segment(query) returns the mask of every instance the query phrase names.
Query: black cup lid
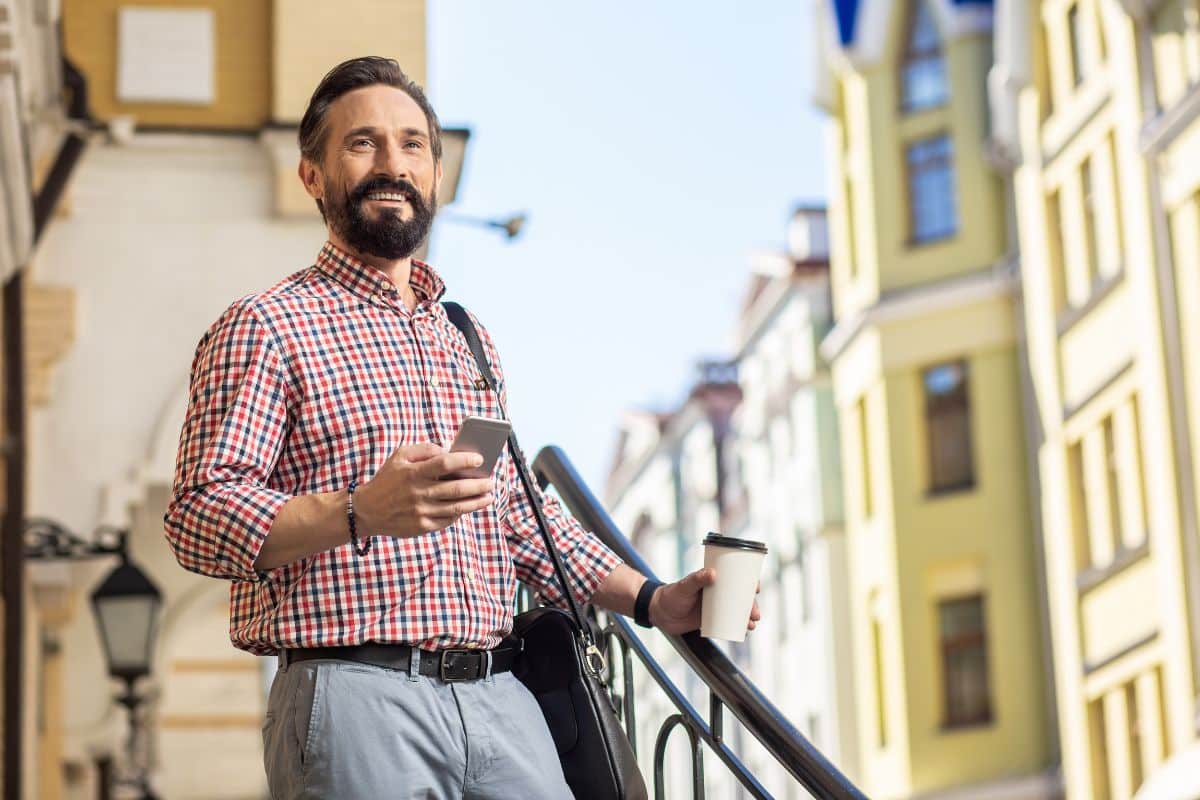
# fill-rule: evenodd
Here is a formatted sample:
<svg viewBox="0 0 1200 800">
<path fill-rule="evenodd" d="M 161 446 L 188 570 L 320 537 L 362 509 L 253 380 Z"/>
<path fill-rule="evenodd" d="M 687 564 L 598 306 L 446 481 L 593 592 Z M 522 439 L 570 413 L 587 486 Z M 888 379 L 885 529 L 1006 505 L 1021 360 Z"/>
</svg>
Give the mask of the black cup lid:
<svg viewBox="0 0 1200 800">
<path fill-rule="evenodd" d="M 763 553 L 769 552 L 765 543 L 752 540 L 748 540 L 725 536 L 715 533 L 710 532 L 703 541 L 704 546 L 710 545 L 747 550 L 751 550 Z"/>
</svg>

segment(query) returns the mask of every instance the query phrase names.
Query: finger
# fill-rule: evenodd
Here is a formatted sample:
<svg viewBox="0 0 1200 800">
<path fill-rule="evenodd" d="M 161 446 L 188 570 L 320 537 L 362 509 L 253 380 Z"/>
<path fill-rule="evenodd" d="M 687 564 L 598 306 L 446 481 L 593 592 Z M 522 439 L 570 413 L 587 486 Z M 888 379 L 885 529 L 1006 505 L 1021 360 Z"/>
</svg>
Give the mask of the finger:
<svg viewBox="0 0 1200 800">
<path fill-rule="evenodd" d="M 756 601 L 752 608 L 750 619 L 752 621 L 756 621 L 761 619 L 762 617 L 761 611 Z"/>
<path fill-rule="evenodd" d="M 444 452 L 444 448 L 438 445 L 431 443 L 423 443 L 419 444 L 403 446 L 396 449 L 393 456 L 398 458 L 404 462 L 413 463 L 426 461 Z"/>
<path fill-rule="evenodd" d="M 710 568 L 703 568 L 692 573 L 684 579 L 684 582 L 690 584 L 690 588 L 698 589 L 713 585 L 716 580 L 716 573 L 714 569 Z"/>
<path fill-rule="evenodd" d="M 438 521 L 448 520 L 452 522 L 462 516 L 485 508 L 492 504 L 494 498 L 490 492 L 483 495 L 446 504 L 435 505 L 428 509 L 424 515 Z"/>
<path fill-rule="evenodd" d="M 493 483 L 491 478 L 483 478 L 473 479 L 452 479 L 439 482 L 428 490 L 428 497 L 433 500 L 438 501 L 456 500 L 470 498 L 476 498 L 488 493 L 492 488 Z"/>
<path fill-rule="evenodd" d="M 756 590 L 755 594 L 758 595 L 761 591 L 761 583 L 756 583 Z"/>
<path fill-rule="evenodd" d="M 455 453 L 442 453 L 427 460 L 418 466 L 419 474 L 423 477 L 429 479 L 437 479 L 444 475 L 474 468 L 483 464 L 483 457 L 477 453 L 463 452 Z"/>
</svg>

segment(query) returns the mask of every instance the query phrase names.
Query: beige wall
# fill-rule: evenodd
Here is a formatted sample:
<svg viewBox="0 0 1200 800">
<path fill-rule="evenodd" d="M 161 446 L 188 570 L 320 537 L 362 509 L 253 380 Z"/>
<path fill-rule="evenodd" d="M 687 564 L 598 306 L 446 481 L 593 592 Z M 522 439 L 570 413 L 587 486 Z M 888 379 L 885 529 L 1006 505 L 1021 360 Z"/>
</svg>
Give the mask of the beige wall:
<svg viewBox="0 0 1200 800">
<path fill-rule="evenodd" d="M 424 0 L 339 0 L 335 3 L 309 0 L 274 0 L 273 53 L 271 63 L 276 78 L 271 106 L 273 120 L 298 124 L 313 90 L 327 71 L 342 61 L 356 56 L 375 55 L 395 58 L 411 79 L 424 86 L 426 81 L 426 17 Z"/>
<path fill-rule="evenodd" d="M 197 0 L 183 4 L 177 0 L 137 0 L 133 3 L 116 0 L 63 0 L 63 36 L 67 54 L 87 77 L 91 110 L 101 121 L 120 115 L 133 115 L 139 125 L 206 129 L 210 128 L 255 129 L 271 120 L 272 63 L 271 59 L 272 11 L 270 0 Z M 122 6 L 182 8 L 212 8 L 215 20 L 215 103 L 209 107 L 162 103 L 124 103 L 117 100 L 118 12 Z"/>
</svg>

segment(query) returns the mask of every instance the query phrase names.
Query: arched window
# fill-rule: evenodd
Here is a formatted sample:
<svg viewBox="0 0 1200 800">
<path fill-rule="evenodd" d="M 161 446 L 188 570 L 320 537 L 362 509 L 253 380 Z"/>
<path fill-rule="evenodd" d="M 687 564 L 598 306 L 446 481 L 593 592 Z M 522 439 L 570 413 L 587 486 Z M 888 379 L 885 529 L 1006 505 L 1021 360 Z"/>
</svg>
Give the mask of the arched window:
<svg viewBox="0 0 1200 800">
<path fill-rule="evenodd" d="M 930 7 L 931 0 L 914 0 L 911 8 L 901 70 L 902 107 L 905 111 L 914 111 L 934 107 L 944 103 L 948 95 L 945 66 L 939 32 Z"/>
</svg>

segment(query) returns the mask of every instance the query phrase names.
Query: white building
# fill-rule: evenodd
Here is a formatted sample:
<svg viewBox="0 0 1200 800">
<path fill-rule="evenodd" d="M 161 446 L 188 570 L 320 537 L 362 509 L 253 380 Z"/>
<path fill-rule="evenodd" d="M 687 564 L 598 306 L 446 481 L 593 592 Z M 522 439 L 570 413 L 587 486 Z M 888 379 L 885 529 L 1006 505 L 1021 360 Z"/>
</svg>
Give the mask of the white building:
<svg viewBox="0 0 1200 800">
<path fill-rule="evenodd" d="M 631 413 L 626 419 L 606 498 L 614 519 L 656 571 L 672 578 L 702 565 L 701 541 L 709 531 L 765 541 L 769 548 L 759 601 L 765 618 L 743 645 L 731 645 L 730 652 L 755 683 L 820 750 L 853 779 L 856 769 L 851 688 L 843 677 L 850 677 L 845 548 L 841 530 L 841 489 L 834 409 L 828 373 L 817 356 L 817 345 L 831 325 L 824 210 L 802 209 L 792 218 L 788 252 L 757 256 L 734 342 L 735 359 L 724 365 L 710 365 L 684 405 L 674 414 Z M 733 746 L 768 789 L 781 798 L 804 796 L 803 790 L 748 737 L 739 737 L 735 727 Z M 664 713 L 639 709 L 640 738 L 652 740 Z M 711 783 L 724 775 L 716 764 L 708 770 Z M 699 709 L 708 707 L 705 696 L 691 697 Z M 659 703 L 654 691 L 638 702 Z M 671 664 L 669 647 L 655 649 Z M 672 761 L 674 780 L 680 766 Z"/>
<path fill-rule="evenodd" d="M 129 530 L 130 557 L 162 591 L 163 603 L 151 674 L 143 681 L 146 761 L 155 793 L 170 798 L 256 798 L 266 796 L 261 734 L 267 682 L 275 663 L 234 649 L 229 641 L 229 584 L 183 571 L 164 542 L 162 520 L 172 481 L 194 350 L 202 334 L 230 303 L 312 264 L 325 238 L 325 228 L 297 177 L 296 125 L 321 74 L 342 60 L 365 53 L 392 54 L 419 84 L 425 81 L 425 0 L 345 0 L 333 20 L 325 6 L 298 0 L 255 0 L 234 4 L 157 3 L 139 6 L 113 0 L 0 2 L 0 278 L 21 267 L 25 280 L 28 392 L 26 516 L 51 518 L 85 539 L 105 523 Z M 122 773 L 129 718 L 112 700 L 119 687 L 108 679 L 96 625 L 85 600 L 114 562 L 29 563 L 27 578 L 36 619 L 29 626 L 26 718 L 37 718 L 24 744 L 23 798 L 91 798 L 100 794 L 98 761 L 111 756 Z M 64 81 L 86 100 L 72 125 L 87 140 L 54 217 L 31 248 L 28 211 L 10 203 L 32 184 L 12 146 L 14 124 L 6 103 L 14 88 L 6 46 L 14 27 L 18 54 L 29 55 L 32 43 L 61 41 L 72 66 L 60 71 L 57 45 L 22 61 L 23 110 L 27 119 L 48 119 Z M 446 202 L 452 201 L 462 156 L 462 137 L 446 137 Z M 53 154 L 54 147 L 35 147 L 44 127 L 27 124 L 24 134 L 33 155 Z M 49 157 L 33 162 L 35 179 Z"/>
</svg>

